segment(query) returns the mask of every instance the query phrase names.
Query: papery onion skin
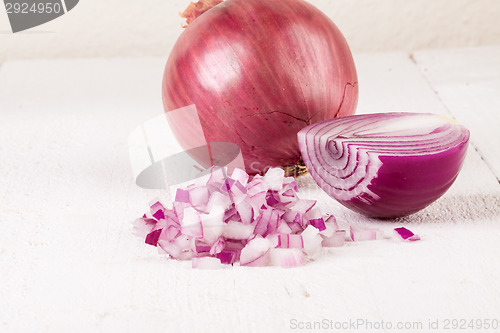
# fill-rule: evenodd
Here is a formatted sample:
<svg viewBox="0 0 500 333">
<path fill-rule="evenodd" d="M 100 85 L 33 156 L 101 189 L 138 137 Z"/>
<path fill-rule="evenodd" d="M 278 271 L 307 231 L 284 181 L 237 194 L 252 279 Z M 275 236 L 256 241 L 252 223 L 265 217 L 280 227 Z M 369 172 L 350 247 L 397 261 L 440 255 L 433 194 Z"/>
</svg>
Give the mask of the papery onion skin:
<svg viewBox="0 0 500 333">
<path fill-rule="evenodd" d="M 466 128 L 439 115 L 410 113 L 387 113 L 352 116 L 324 122 L 312 125 L 300 131 L 298 137 L 304 161 L 313 178 L 324 191 L 348 208 L 368 216 L 378 218 L 397 218 L 414 213 L 424 208 L 442 196 L 454 182 L 460 171 L 467 152 L 469 132 Z M 425 124 L 427 133 L 418 133 L 420 124 Z M 385 133 L 384 127 L 393 126 Z"/>
<path fill-rule="evenodd" d="M 166 112 L 192 104 L 196 105 L 206 141 L 211 142 L 233 142 L 241 147 L 246 170 L 250 174 L 263 173 L 268 167 L 275 166 L 287 167 L 299 164 L 301 158 L 296 139 L 297 132 L 307 125 L 324 120 L 353 114 L 357 103 L 358 91 L 356 70 L 347 42 L 333 22 L 314 6 L 302 0 L 228 0 L 212 8 L 195 19 L 180 36 L 170 55 L 165 68 L 162 89 L 163 102 Z M 183 147 L 191 147 L 204 134 L 194 132 L 191 124 L 195 121 L 188 116 L 168 120 L 173 132 Z"/>
</svg>

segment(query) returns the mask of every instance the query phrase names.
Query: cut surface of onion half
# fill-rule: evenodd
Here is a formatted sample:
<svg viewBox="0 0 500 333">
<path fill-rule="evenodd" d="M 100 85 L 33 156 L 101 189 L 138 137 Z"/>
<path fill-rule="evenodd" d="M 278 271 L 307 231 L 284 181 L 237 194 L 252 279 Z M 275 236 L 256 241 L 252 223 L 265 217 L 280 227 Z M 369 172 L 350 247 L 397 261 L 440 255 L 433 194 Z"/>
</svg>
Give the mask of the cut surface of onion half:
<svg viewBox="0 0 500 333">
<path fill-rule="evenodd" d="M 329 195 L 345 206 L 355 211 L 371 217 L 382 218 L 396 218 L 414 213 L 426 207 L 445 193 L 453 183 L 460 171 L 465 158 L 470 134 L 465 127 L 442 115 L 404 112 L 405 113 L 382 113 L 351 116 L 325 121 L 308 126 L 298 133 L 298 141 L 304 162 L 316 183 Z"/>
</svg>

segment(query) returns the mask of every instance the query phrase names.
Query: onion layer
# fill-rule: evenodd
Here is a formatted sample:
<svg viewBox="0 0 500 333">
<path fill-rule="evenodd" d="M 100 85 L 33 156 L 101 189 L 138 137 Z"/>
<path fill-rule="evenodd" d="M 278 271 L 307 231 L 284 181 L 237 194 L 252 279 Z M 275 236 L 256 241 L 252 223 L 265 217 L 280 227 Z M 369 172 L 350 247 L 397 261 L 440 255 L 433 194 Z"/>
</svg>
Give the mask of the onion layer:
<svg viewBox="0 0 500 333">
<path fill-rule="evenodd" d="M 192 22 L 180 36 L 168 59 L 163 78 L 162 93 L 165 110 L 168 111 L 195 104 L 204 133 L 197 133 L 192 125 L 196 120 L 189 116 L 169 118 L 169 123 L 177 139 L 183 147 L 191 147 L 202 139 L 211 142 L 229 142 L 237 144 L 241 148 L 247 174 L 262 174 L 270 166 L 294 166 L 300 163 L 301 156 L 296 140 L 296 134 L 303 127 L 322 120 L 353 114 L 357 103 L 358 92 L 355 66 L 347 43 L 339 30 L 331 20 L 314 6 L 303 0 L 228 0 L 197 16 L 207 8 L 203 4 L 191 9 L 196 12 L 182 14 Z M 197 3 L 214 4 L 220 1 L 199 0 Z"/>
<path fill-rule="evenodd" d="M 386 113 L 353 116 L 330 120 L 308 126 L 298 133 L 298 140 L 304 161 L 313 178 L 324 191 L 348 208 L 371 217 L 384 218 L 395 218 L 411 214 L 424 208 L 444 194 L 456 179 L 461 168 L 466 154 L 470 132 L 464 127 L 443 116 L 432 114 L 404 113 Z"/>
</svg>

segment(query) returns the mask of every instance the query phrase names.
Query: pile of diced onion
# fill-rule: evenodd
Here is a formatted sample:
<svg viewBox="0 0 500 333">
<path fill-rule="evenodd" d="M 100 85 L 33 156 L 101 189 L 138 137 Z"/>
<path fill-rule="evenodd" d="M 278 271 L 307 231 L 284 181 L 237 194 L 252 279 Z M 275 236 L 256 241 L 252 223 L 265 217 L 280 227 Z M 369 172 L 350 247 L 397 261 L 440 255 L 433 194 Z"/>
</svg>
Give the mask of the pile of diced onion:
<svg viewBox="0 0 500 333">
<path fill-rule="evenodd" d="M 320 254 L 322 247 L 339 247 L 344 245 L 346 239 L 354 241 L 378 239 L 385 237 L 379 229 L 351 226 L 349 236 L 345 230 L 340 230 L 334 216 L 323 216 L 315 205 L 317 201 L 301 199 L 297 196 L 298 188 L 294 178 L 284 176 L 284 171 L 279 168 L 270 168 L 264 176 L 257 175 L 251 179 L 247 173 L 239 169 L 235 169 L 229 178 L 226 173 L 228 168 L 212 168 L 211 174 L 184 188 L 178 188 L 171 209 L 157 200 L 152 204 L 148 213 L 134 222 L 134 231 L 137 236 L 144 237 L 147 244 L 158 247 L 172 258 L 180 260 L 191 260 L 193 268 L 221 268 L 225 264 L 238 263 L 243 266 L 271 266 L 292 267 L 302 265 Z M 412 241 L 421 239 L 406 228 L 396 228 L 394 234 L 400 239 Z"/>
</svg>

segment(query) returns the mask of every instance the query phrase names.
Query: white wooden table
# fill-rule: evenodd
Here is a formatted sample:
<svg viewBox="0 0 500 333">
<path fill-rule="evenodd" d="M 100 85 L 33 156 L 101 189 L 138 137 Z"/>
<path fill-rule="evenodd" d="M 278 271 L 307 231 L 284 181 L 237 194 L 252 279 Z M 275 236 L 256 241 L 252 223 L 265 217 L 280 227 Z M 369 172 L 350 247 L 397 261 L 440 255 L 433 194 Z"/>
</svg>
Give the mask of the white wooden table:
<svg viewBox="0 0 500 333">
<path fill-rule="evenodd" d="M 189 263 L 168 261 L 132 234 L 130 222 L 145 211 L 148 201 L 158 195 L 157 191 L 139 189 L 134 183 L 129 163 L 127 136 L 137 125 L 162 112 L 160 85 L 165 59 L 135 59 L 25 61 L 4 63 L 0 70 L 0 332 L 260 332 L 303 331 L 299 327 L 319 322 L 329 329 L 341 325 L 349 331 L 368 331 L 366 325 L 372 324 L 375 331 L 429 331 L 429 321 L 438 321 L 440 330 L 444 330 L 445 319 L 500 319 L 500 46 L 475 49 L 432 51 L 413 54 L 357 54 L 355 58 L 359 74 L 360 98 L 358 113 L 397 111 L 449 113 L 471 130 L 471 146 L 462 172 L 454 185 L 442 198 L 421 212 L 396 222 L 369 220 L 347 210 L 322 193 L 308 178 L 301 180 L 301 196 L 318 199 L 324 210 L 334 213 L 343 224 L 372 224 L 386 231 L 404 224 L 422 237 L 423 241 L 410 244 L 387 240 L 356 243 L 327 251 L 316 261 L 295 269 L 235 267 L 217 271 L 192 270 Z M 395 330 L 399 322 L 414 328 Z"/>
</svg>

